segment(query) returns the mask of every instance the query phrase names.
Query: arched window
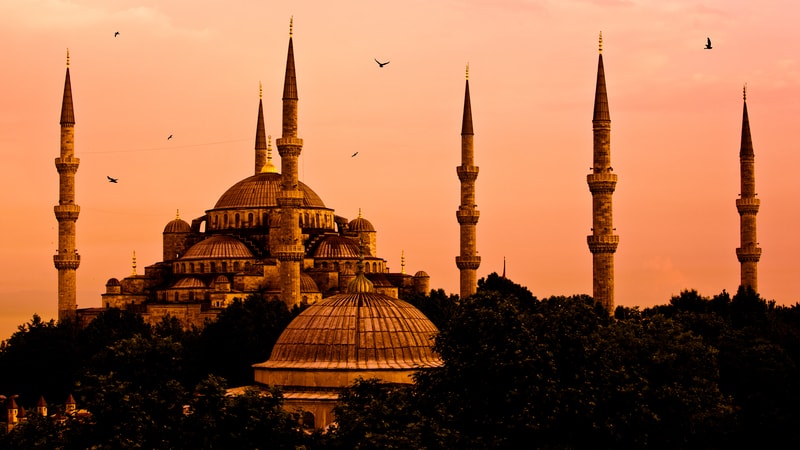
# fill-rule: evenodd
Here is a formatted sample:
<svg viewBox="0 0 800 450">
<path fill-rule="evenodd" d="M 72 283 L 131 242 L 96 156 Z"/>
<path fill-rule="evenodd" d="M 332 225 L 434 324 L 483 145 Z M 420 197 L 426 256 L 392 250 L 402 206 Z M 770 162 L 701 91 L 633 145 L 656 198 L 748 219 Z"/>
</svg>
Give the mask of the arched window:
<svg viewBox="0 0 800 450">
<path fill-rule="evenodd" d="M 302 428 L 309 430 L 315 430 L 315 418 L 312 412 L 307 411 L 303 411 L 299 421 Z"/>
<path fill-rule="evenodd" d="M 194 263 L 190 263 L 189 268 L 189 273 L 194 273 L 195 269 L 194 268 Z"/>
<path fill-rule="evenodd" d="M 377 263 L 375 262 L 373 262 L 373 270 L 371 271 L 376 272 L 378 272 L 377 267 Z"/>
<path fill-rule="evenodd" d="M 205 271 L 205 266 L 203 262 L 200 262 L 198 265 L 198 272 L 200 273 L 204 273 Z"/>
<path fill-rule="evenodd" d="M 253 213 L 248 213 L 248 225 L 249 227 L 253 227 L 254 226 L 253 219 Z"/>
<path fill-rule="evenodd" d="M 240 265 L 239 261 L 235 261 L 233 264 L 233 268 L 234 272 L 238 272 L 240 269 Z"/>
<path fill-rule="evenodd" d="M 228 217 L 227 213 L 223 215 L 223 227 L 227 228 L 228 224 Z"/>
<path fill-rule="evenodd" d="M 210 272 L 215 273 L 216 271 L 216 263 L 214 262 L 210 262 Z"/>
<path fill-rule="evenodd" d="M 221 263 L 222 267 L 222 272 L 227 272 L 227 261 L 224 261 Z"/>
<path fill-rule="evenodd" d="M 235 216 L 235 228 L 239 228 L 240 226 L 240 217 L 239 213 L 236 213 Z"/>
</svg>

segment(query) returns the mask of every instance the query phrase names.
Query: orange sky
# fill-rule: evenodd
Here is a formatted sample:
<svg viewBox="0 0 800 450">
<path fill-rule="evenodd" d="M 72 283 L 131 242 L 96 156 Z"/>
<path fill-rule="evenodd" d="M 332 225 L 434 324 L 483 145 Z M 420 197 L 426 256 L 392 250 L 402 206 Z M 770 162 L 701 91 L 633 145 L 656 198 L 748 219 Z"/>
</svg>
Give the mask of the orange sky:
<svg viewBox="0 0 800 450">
<path fill-rule="evenodd" d="M 763 255 L 758 267 L 761 296 L 791 305 L 800 298 L 800 184 L 796 180 L 800 157 L 795 131 L 800 114 L 799 7 L 789 1 L 706 1 L 546 0 L 347 1 L 249 1 L 3 0 L 0 4 L 0 40 L 6 43 L 0 81 L 0 141 L 4 219 L 0 223 L 0 340 L 36 313 L 47 319 L 56 317 L 56 273 L 52 261 L 58 234 L 53 209 L 58 200 L 58 176 L 53 162 L 59 151 L 59 115 L 68 47 L 76 118 L 77 202 L 82 207 L 78 223 L 78 307 L 97 307 L 107 279 L 131 274 L 131 252 L 136 251 L 138 272 L 161 258 L 161 231 L 177 210 L 188 221 L 203 214 L 229 186 L 251 174 L 259 85 L 262 81 L 267 132 L 277 137 L 290 15 L 294 17 L 294 41 L 300 103 L 299 135 L 304 141 L 299 175 L 337 214 L 353 219 L 360 209 L 378 230 L 378 252 L 396 272 L 404 249 L 408 272 L 427 271 L 433 287 L 458 292 L 458 227 L 455 216 L 459 201 L 460 128 L 465 64 L 469 62 L 477 166 L 478 239 L 481 277 L 501 269 L 505 256 L 508 276 L 540 296 L 591 293 L 591 257 L 585 240 L 591 226 L 591 197 L 585 180 L 593 157 L 591 120 L 597 61 L 597 34 L 603 30 L 605 67 L 612 123 L 612 163 L 619 180 L 614 198 L 614 222 L 621 240 L 616 256 L 616 303 L 625 306 L 662 304 L 684 289 L 693 288 L 706 295 L 735 290 L 739 282 L 737 197 L 743 86 L 746 82 L 759 197 L 758 236 Z M 702 50 L 707 35 L 713 40 L 713 50 Z M 392 61 L 380 70 L 372 58 Z M 106 175 L 120 178 L 117 185 L 106 182 Z"/>
</svg>

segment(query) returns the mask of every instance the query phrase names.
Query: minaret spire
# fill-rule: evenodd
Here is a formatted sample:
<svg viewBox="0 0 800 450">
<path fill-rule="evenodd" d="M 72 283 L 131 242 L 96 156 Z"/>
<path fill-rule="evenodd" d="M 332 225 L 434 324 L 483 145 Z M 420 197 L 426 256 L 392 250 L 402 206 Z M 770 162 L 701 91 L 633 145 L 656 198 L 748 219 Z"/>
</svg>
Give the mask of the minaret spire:
<svg viewBox="0 0 800 450">
<path fill-rule="evenodd" d="M 298 121 L 298 100 L 293 47 L 293 17 L 290 21 L 290 30 L 282 104 L 283 108 L 282 119 L 282 135 L 276 142 L 281 159 L 282 188 L 276 199 L 281 212 L 280 243 L 273 253 L 279 262 L 281 293 L 281 299 L 289 306 L 300 303 L 300 266 L 305 253 L 299 222 L 299 209 L 302 203 L 303 195 L 299 187 L 298 160 L 302 150 L 303 140 L 297 137 Z"/>
<path fill-rule="evenodd" d="M 614 234 L 612 207 L 612 197 L 617 181 L 617 175 L 612 173 L 610 154 L 610 139 L 611 123 L 608 105 L 602 53 L 602 32 L 599 39 L 599 55 L 593 116 L 593 168 L 587 179 L 593 202 L 593 221 L 592 234 L 587 237 L 587 242 L 593 257 L 593 296 L 595 301 L 603 305 L 609 312 L 613 312 L 614 304 L 614 257 L 620 238 Z"/>
<path fill-rule="evenodd" d="M 743 90 L 743 113 L 740 152 L 740 172 L 741 192 L 740 197 L 736 201 L 736 205 L 740 218 L 740 247 L 735 250 L 741 266 L 741 278 L 740 285 L 757 291 L 757 264 L 760 259 L 762 250 L 758 246 L 756 228 L 756 218 L 760 205 L 760 199 L 756 198 L 755 185 L 755 160 L 746 101 L 746 85 Z"/>
<path fill-rule="evenodd" d="M 480 214 L 476 208 L 475 183 L 480 169 L 474 165 L 474 137 L 469 86 L 469 68 L 467 64 L 464 106 L 462 120 L 461 143 L 461 165 L 456 168 L 458 177 L 461 183 L 461 202 L 456 214 L 460 229 L 460 255 L 456 257 L 456 265 L 460 272 L 460 298 L 465 298 L 475 293 L 477 289 L 477 270 L 480 265 L 480 258 L 477 254 L 476 235 L 476 227 Z"/>
<path fill-rule="evenodd" d="M 60 156 L 54 159 L 59 177 L 59 203 L 53 208 L 58 224 L 58 249 L 53 258 L 55 267 L 58 272 L 58 320 L 74 320 L 77 308 L 76 291 L 76 272 L 80 262 L 80 257 L 76 248 L 76 223 L 81 209 L 75 202 L 75 175 L 79 166 L 80 160 L 74 156 L 74 128 L 75 122 L 72 97 L 69 64 L 69 50 L 67 50 L 67 64 L 60 121 L 61 133 Z"/>
<path fill-rule="evenodd" d="M 259 84 L 259 102 L 256 133 L 255 146 L 255 174 L 261 173 L 267 162 L 267 141 L 265 137 L 266 135 L 264 122 L 262 98 L 262 87 L 260 82 Z"/>
</svg>

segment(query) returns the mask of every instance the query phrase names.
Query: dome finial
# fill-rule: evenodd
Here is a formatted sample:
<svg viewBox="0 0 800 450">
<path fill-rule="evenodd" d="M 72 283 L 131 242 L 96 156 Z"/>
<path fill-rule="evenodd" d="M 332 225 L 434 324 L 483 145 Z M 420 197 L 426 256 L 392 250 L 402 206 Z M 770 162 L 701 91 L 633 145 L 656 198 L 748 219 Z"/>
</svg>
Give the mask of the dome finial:
<svg viewBox="0 0 800 450">
<path fill-rule="evenodd" d="M 265 163 L 260 172 L 265 173 L 278 173 L 277 167 L 273 164 L 272 159 L 272 140 L 271 135 L 267 135 L 267 156 L 266 165 Z"/>
<path fill-rule="evenodd" d="M 66 54 L 66 67 L 69 68 L 69 50 L 67 47 Z"/>
<path fill-rule="evenodd" d="M 176 209 L 176 219 L 174 220 L 180 220 L 179 209 Z"/>
<path fill-rule="evenodd" d="M 290 16 L 290 22 L 289 37 L 291 38 L 293 35 L 293 16 Z"/>
<path fill-rule="evenodd" d="M 601 32 L 600 30 L 599 37 L 599 53 L 602 54 L 603 46 L 602 30 Z"/>
<path fill-rule="evenodd" d="M 358 218 L 362 218 L 362 213 L 361 208 L 359 208 L 358 213 Z"/>
<path fill-rule="evenodd" d="M 134 249 L 132 259 L 132 276 L 136 276 L 137 275 L 136 270 L 137 265 L 136 264 L 136 254 Z"/>
<path fill-rule="evenodd" d="M 467 63 L 466 66 L 466 74 L 465 72 L 466 80 L 470 79 L 469 78 L 469 63 Z"/>
<path fill-rule="evenodd" d="M 405 249 L 401 250 L 401 274 L 405 274 L 405 263 L 404 250 Z"/>
</svg>

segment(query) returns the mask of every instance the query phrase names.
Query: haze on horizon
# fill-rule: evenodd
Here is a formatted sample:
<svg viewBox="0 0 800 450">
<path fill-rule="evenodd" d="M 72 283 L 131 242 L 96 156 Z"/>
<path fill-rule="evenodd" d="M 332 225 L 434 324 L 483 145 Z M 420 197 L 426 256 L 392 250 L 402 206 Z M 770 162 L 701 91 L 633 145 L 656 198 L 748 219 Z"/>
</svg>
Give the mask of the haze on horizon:
<svg viewBox="0 0 800 450">
<path fill-rule="evenodd" d="M 592 159 L 591 119 L 600 30 L 611 116 L 611 159 L 619 180 L 614 197 L 614 222 L 621 241 L 615 257 L 616 304 L 645 307 L 664 303 L 685 288 L 710 296 L 739 286 L 739 218 L 734 204 L 739 192 L 739 149 L 742 114 L 742 86 L 747 82 L 749 115 L 755 153 L 756 189 L 762 202 L 758 217 L 760 294 L 781 304 L 794 304 L 800 297 L 800 235 L 800 185 L 795 180 L 800 157 L 793 132 L 800 109 L 800 33 L 793 24 L 800 7 L 788 1 L 653 2 L 626 0 L 404 2 L 396 5 L 356 0 L 323 5 L 313 1 L 243 2 L 201 5 L 189 1 L 7 0 L 0 5 L 0 37 L 15 44 L 6 49 L 6 67 L 0 74 L 0 147 L 5 167 L 0 182 L 7 214 L 0 227 L 4 259 L 0 276 L 0 340 L 37 313 L 46 319 L 56 317 L 56 271 L 52 262 L 57 234 L 58 175 L 53 163 L 59 149 L 59 115 L 68 47 L 76 119 L 77 203 L 82 209 L 77 225 L 79 307 L 97 307 L 107 279 L 131 274 L 131 256 L 135 250 L 138 274 L 161 258 L 161 231 L 178 209 L 185 221 L 203 215 L 227 188 L 251 173 L 259 88 L 262 83 L 267 133 L 279 138 L 281 95 L 290 17 L 294 16 L 294 43 L 300 101 L 299 135 L 304 141 L 299 175 L 337 214 L 353 219 L 360 209 L 378 230 L 378 253 L 397 272 L 404 252 L 407 271 L 428 271 L 432 287 L 458 292 L 458 226 L 455 216 L 459 201 L 460 128 L 465 66 L 469 62 L 477 166 L 479 277 L 502 270 L 505 257 L 508 278 L 529 288 L 537 297 L 591 293 L 591 257 L 585 240 L 591 226 L 591 196 L 585 181 Z M 707 36 L 713 40 L 713 50 L 703 50 Z M 392 62 L 380 69 L 373 59 Z"/>
</svg>

